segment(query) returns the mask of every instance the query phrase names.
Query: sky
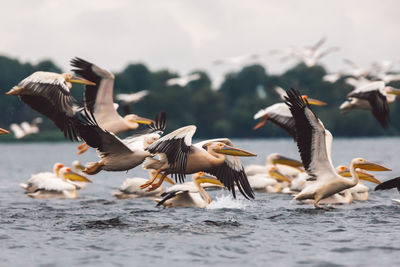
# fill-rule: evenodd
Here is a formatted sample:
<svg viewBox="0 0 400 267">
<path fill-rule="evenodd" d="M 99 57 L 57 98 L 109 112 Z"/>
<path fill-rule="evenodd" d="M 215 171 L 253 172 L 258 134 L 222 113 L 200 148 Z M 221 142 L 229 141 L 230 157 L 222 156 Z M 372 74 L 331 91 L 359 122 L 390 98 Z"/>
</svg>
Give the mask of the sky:
<svg viewBox="0 0 400 267">
<path fill-rule="evenodd" d="M 214 60 L 248 54 L 258 54 L 260 58 L 256 61 L 266 67 L 268 73 L 278 73 L 294 65 L 293 61 L 281 62 L 277 56 L 271 55 L 270 50 L 299 46 L 312 45 L 323 37 L 327 37 L 326 47 L 339 46 L 341 50 L 327 56 L 321 62 L 330 70 L 346 70 L 343 58 L 348 58 L 362 66 L 367 66 L 372 62 L 378 60 L 400 60 L 398 49 L 400 45 L 400 17 L 397 13 L 400 9 L 400 0 L 339 0 L 331 1 L 309 0 L 300 1 L 292 0 L 200 0 L 149 0 L 145 1 L 131 0 L 98 0 L 94 1 L 76 0 L 61 1 L 53 0 L 15 0 L 3 2 L 0 12 L 0 54 L 10 56 L 25 62 L 37 62 L 44 59 L 51 59 L 65 70 L 70 70 L 69 61 L 72 57 L 79 56 L 111 71 L 119 72 L 129 63 L 145 63 L 152 71 L 167 68 L 183 76 L 194 70 L 206 70 L 217 84 L 226 72 L 238 69 L 241 66 L 223 65 L 213 65 Z"/>
</svg>

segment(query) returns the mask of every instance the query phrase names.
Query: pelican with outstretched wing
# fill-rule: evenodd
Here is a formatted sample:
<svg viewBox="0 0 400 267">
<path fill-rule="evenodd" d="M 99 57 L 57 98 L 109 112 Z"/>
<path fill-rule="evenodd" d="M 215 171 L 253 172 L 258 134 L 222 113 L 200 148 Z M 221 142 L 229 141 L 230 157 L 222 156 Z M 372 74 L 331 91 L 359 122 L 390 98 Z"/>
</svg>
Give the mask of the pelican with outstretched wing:
<svg viewBox="0 0 400 267">
<path fill-rule="evenodd" d="M 130 130 L 134 130 L 138 128 L 140 124 L 150 124 L 151 120 L 139 116 L 134 114 L 129 114 L 123 117 L 119 115 L 115 108 L 113 97 L 114 75 L 110 72 L 80 58 L 75 58 L 71 60 L 71 64 L 74 68 L 73 71 L 77 74 L 89 80 L 93 80 L 96 84 L 88 85 L 85 87 L 84 100 L 85 107 L 89 112 L 93 113 L 96 120 L 101 128 L 109 132 L 116 134 Z M 80 154 L 86 151 L 89 148 L 84 144 L 78 147 Z"/>
<path fill-rule="evenodd" d="M 383 81 L 374 81 L 359 87 L 354 90 L 347 95 L 347 100 L 343 103 L 341 105 L 339 109 L 345 113 L 349 111 L 354 108 L 364 109 L 371 110 L 374 116 L 383 128 L 388 128 L 390 119 L 389 115 L 390 111 L 388 103 L 394 102 L 396 98 L 396 95 L 400 95 L 400 90 L 386 85 Z"/>
<path fill-rule="evenodd" d="M 380 190 L 386 190 L 394 188 L 398 188 L 397 189 L 400 194 L 400 177 L 396 177 L 396 178 L 391 179 L 382 183 L 375 187 L 375 191 Z M 400 199 L 391 199 L 398 204 L 400 204 Z"/>
<path fill-rule="evenodd" d="M 183 182 L 186 174 L 191 174 L 202 171 L 209 173 L 217 177 L 232 193 L 235 198 L 235 185 L 246 198 L 254 198 L 252 190 L 250 186 L 243 168 L 238 156 L 257 156 L 254 154 L 240 149 L 234 148 L 232 142 L 226 138 L 208 140 L 192 145 L 192 138 L 196 130 L 196 126 L 192 125 L 180 128 L 169 134 L 164 136 L 149 146 L 146 150 L 153 154 L 159 155 L 160 159 L 152 158 L 147 158 L 143 165 L 144 169 L 153 169 L 157 170 L 156 175 L 163 173 L 162 177 L 158 183 L 154 183 L 155 177 L 141 187 L 145 188 L 151 186 L 148 190 L 153 190 L 161 186 L 164 177 L 169 174 L 173 174 L 178 181 Z"/>
<path fill-rule="evenodd" d="M 287 102 L 286 102 L 289 107 L 295 121 L 296 133 L 296 140 L 297 144 L 303 164 L 309 177 L 308 180 L 310 181 L 300 193 L 295 196 L 295 200 L 313 199 L 315 208 L 319 208 L 319 201 L 325 198 L 352 187 L 358 184 L 359 180 L 359 176 L 356 171 L 357 168 L 373 171 L 388 171 L 389 169 L 378 164 L 369 162 L 362 158 L 356 158 L 351 161 L 350 166 L 351 179 L 344 178 L 338 174 L 332 164 L 326 142 L 326 130 L 322 123 L 313 112 L 307 102 L 303 100 L 298 90 L 292 89 L 288 91 Z"/>
<path fill-rule="evenodd" d="M 70 93 L 71 83 L 90 85 L 94 86 L 95 83 L 68 73 L 61 74 L 49 72 L 43 72 L 36 72 L 26 78 L 5 94 L 8 95 L 17 95 L 25 103 L 35 110 L 51 119 L 59 129 L 63 131 L 65 136 L 71 140 L 76 139 L 77 141 L 77 134 L 73 126 L 74 116 L 79 107 L 76 101 Z"/>
</svg>

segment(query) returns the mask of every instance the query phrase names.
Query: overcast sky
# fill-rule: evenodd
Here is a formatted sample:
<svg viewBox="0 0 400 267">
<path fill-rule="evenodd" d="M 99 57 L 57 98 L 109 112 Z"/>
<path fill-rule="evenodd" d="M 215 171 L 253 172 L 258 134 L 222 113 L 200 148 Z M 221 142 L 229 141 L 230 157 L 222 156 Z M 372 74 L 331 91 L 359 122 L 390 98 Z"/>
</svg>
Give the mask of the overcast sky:
<svg viewBox="0 0 400 267">
<path fill-rule="evenodd" d="M 213 66 L 212 61 L 217 59 L 251 53 L 258 53 L 261 57 L 259 61 L 271 72 L 277 72 L 291 66 L 290 62 L 283 64 L 275 57 L 269 54 L 269 50 L 299 45 L 311 45 L 324 36 L 329 37 L 325 46 L 340 46 L 341 50 L 326 57 L 323 61 L 330 70 L 345 69 L 342 58 L 348 58 L 362 65 L 368 65 L 371 61 L 387 59 L 400 60 L 400 1 L 394 0 L 348 0 L 321 1 L 245 0 L 241 1 L 227 0 L 161 0 L 157 1 L 107 0 L 86 1 L 80 0 L 57 1 L 53 0 L 4 1 L 0 10 L 0 54 L 11 56 L 24 61 L 36 62 L 42 59 L 50 58 L 67 71 L 70 58 L 79 56 L 112 71 L 120 71 L 130 62 L 143 62 L 153 70 L 168 68 L 183 75 L 194 69 L 207 70 L 216 80 L 230 67 Z"/>
</svg>

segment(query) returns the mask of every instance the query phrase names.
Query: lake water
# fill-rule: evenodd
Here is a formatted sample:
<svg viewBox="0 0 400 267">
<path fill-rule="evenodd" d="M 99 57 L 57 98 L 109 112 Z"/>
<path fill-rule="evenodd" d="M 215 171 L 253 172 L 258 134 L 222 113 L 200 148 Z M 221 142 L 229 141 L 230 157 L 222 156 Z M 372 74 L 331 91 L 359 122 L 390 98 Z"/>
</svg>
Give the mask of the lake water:
<svg viewBox="0 0 400 267">
<path fill-rule="evenodd" d="M 27 197 L 19 186 L 19 182 L 24 182 L 34 173 L 51 170 L 53 163 L 60 162 L 69 165 L 77 158 L 82 162 L 97 161 L 97 156 L 93 150 L 81 156 L 76 156 L 76 143 L 57 143 L 53 144 L 0 144 L 0 266 L 151 266 L 160 265 L 187 266 L 191 265 L 250 266 L 400 266 L 400 205 L 393 204 L 391 198 L 400 198 L 396 190 L 370 193 L 370 201 L 338 206 L 328 211 L 315 209 L 310 205 L 300 205 L 292 201 L 289 195 L 257 193 L 255 201 L 248 201 L 242 198 L 233 201 L 226 190 L 209 192 L 215 201 L 206 209 L 194 208 L 179 208 L 173 209 L 157 208 L 152 200 L 146 199 L 116 200 L 111 194 L 126 178 L 136 176 L 147 177 L 147 173 L 139 167 L 128 172 L 112 173 L 103 172 L 91 178 L 95 182 L 79 192 L 81 198 L 72 200 L 58 199 L 37 200 Z M 352 158 L 360 156 L 394 169 L 391 173 L 376 173 L 379 179 L 384 180 L 400 175 L 399 138 L 384 139 L 335 139 L 333 146 L 333 160 L 335 164 L 348 164 Z M 258 158 L 247 158 L 243 160 L 244 165 L 256 163 L 262 164 L 269 153 L 276 152 L 299 159 L 295 143 L 288 139 L 270 140 L 234 140 L 235 146 L 257 153 Z"/>
</svg>

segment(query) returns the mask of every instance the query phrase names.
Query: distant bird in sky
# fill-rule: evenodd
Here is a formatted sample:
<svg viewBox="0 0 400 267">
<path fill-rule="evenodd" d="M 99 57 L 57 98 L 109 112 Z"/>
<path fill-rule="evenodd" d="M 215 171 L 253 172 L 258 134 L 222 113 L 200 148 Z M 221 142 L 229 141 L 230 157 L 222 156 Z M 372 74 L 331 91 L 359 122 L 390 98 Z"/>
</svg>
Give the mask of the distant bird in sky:
<svg viewBox="0 0 400 267">
<path fill-rule="evenodd" d="M 26 78 L 5 94 L 8 95 L 18 95 L 21 100 L 35 110 L 51 119 L 59 129 L 63 131 L 66 137 L 71 139 L 77 139 L 77 134 L 73 126 L 74 115 L 79 107 L 76 101 L 70 93 L 71 83 L 75 83 L 89 85 L 95 85 L 95 83 L 68 73 L 61 74 L 49 72 L 43 72 L 36 72 Z"/>
<path fill-rule="evenodd" d="M 147 90 L 142 90 L 137 92 L 129 94 L 120 94 L 116 95 L 116 100 L 121 102 L 122 103 L 122 107 L 125 114 L 129 114 L 131 113 L 130 108 L 131 105 L 138 102 L 148 95 L 149 95 L 150 92 Z"/>
<path fill-rule="evenodd" d="M 195 73 L 189 75 L 176 78 L 172 78 L 167 80 L 166 84 L 169 86 L 173 86 L 177 85 L 183 87 L 187 86 L 190 82 L 198 80 L 202 77 L 201 76 L 199 73 Z"/>
<path fill-rule="evenodd" d="M 31 134 L 38 134 L 39 132 L 39 123 L 40 125 L 43 121 L 43 119 L 39 117 L 37 117 L 30 123 L 29 123 L 25 121 L 20 124 L 18 124 L 14 123 L 10 125 L 10 129 L 11 129 L 16 139 L 21 139 Z"/>
<path fill-rule="evenodd" d="M 369 68 L 365 68 L 360 66 L 356 63 L 353 61 L 349 59 L 344 59 L 344 63 L 353 68 L 351 70 L 346 72 L 346 75 L 348 75 L 352 76 L 356 78 L 361 77 L 366 77 L 370 74 L 371 70 Z"/>
<path fill-rule="evenodd" d="M 347 95 L 347 99 L 339 108 L 342 112 L 346 113 L 352 109 L 355 108 L 371 110 L 374 116 L 384 129 L 389 127 L 390 116 L 389 115 L 390 111 L 388 103 L 394 102 L 396 98 L 396 95 L 400 95 L 400 90 L 389 86 L 385 86 L 385 83 L 382 81 L 375 81 L 355 89 Z"/>
<path fill-rule="evenodd" d="M 230 57 L 218 59 L 214 61 L 213 62 L 214 65 L 223 65 L 240 66 L 248 62 L 259 59 L 260 56 L 257 54 L 246 54 L 237 56 L 233 57 Z"/>
</svg>

